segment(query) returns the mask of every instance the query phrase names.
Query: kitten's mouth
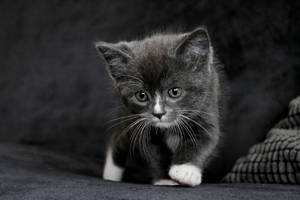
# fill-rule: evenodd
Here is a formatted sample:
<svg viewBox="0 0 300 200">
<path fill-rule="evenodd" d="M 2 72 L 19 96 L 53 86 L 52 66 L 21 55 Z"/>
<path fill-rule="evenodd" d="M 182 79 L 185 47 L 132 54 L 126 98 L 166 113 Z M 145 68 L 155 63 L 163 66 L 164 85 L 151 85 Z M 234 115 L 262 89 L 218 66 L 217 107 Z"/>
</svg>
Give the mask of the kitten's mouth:
<svg viewBox="0 0 300 200">
<path fill-rule="evenodd" d="M 153 127 L 154 126 L 160 128 L 168 128 L 175 125 L 176 124 L 176 120 L 170 119 L 170 117 L 168 116 L 162 116 L 159 120 L 157 117 L 153 117 L 152 120 Z"/>
<path fill-rule="evenodd" d="M 170 122 L 158 121 L 159 122 L 154 122 L 154 126 L 161 128 L 168 128 L 174 125 L 175 123 L 174 122 Z"/>
</svg>

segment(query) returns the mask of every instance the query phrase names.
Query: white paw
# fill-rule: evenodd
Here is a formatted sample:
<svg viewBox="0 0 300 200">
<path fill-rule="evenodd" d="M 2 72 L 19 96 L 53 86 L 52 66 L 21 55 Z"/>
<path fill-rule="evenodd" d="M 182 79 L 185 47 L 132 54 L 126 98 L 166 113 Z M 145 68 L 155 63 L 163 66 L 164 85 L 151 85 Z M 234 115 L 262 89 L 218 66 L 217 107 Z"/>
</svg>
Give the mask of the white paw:
<svg viewBox="0 0 300 200">
<path fill-rule="evenodd" d="M 171 178 L 172 179 L 180 183 L 180 184 L 192 186 L 196 186 L 200 184 L 201 184 L 202 178 L 201 168 L 200 170 L 197 166 L 187 163 L 185 164 L 175 165 L 171 166 L 170 170 L 169 171 L 169 175 Z"/>
<path fill-rule="evenodd" d="M 170 179 L 161 179 L 156 181 L 152 184 L 154 185 L 167 186 L 173 186 L 180 185 L 178 183 Z"/>
<path fill-rule="evenodd" d="M 107 153 L 106 160 L 103 173 L 103 179 L 107 180 L 116 181 L 121 181 L 123 175 L 124 169 L 116 165 L 114 162 L 112 154 L 112 150 L 110 149 L 108 149 Z"/>
</svg>

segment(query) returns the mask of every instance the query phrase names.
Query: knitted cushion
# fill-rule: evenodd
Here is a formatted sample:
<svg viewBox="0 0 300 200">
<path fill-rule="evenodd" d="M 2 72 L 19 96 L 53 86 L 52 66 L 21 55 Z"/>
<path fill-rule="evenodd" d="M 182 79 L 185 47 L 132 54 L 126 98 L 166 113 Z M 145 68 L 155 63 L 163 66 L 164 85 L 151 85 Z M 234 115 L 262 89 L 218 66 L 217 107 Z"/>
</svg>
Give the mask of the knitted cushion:
<svg viewBox="0 0 300 200">
<path fill-rule="evenodd" d="M 227 174 L 223 180 L 226 182 L 239 182 L 262 183 L 277 183 L 300 184 L 300 96 L 291 102 L 289 108 L 290 108 L 288 116 L 282 120 L 268 133 L 265 141 L 250 148 L 248 155 L 237 160 L 231 172 Z"/>
</svg>

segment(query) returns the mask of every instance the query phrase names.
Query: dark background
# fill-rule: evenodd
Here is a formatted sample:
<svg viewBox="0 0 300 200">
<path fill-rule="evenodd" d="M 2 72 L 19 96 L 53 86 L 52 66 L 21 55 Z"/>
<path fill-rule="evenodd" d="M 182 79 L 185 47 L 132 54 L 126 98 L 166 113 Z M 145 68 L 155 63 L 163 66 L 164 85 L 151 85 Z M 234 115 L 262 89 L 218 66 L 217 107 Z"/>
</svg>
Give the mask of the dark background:
<svg viewBox="0 0 300 200">
<path fill-rule="evenodd" d="M 63 1 L 59 0 L 45 1 L 2 1 L 0 3 L 0 141 L 36 145 L 66 154 L 81 155 L 102 160 L 105 147 L 105 129 L 107 122 L 112 116 L 114 104 L 110 82 L 105 71 L 104 61 L 94 48 L 93 42 L 102 40 L 111 42 L 141 38 L 147 33 L 164 30 L 176 30 L 189 31 L 200 25 L 207 26 L 217 53 L 224 64 L 230 90 L 228 108 L 225 117 L 223 143 L 216 161 L 212 166 L 214 177 L 220 177 L 231 168 L 235 160 L 246 153 L 250 146 L 264 139 L 266 133 L 287 111 L 288 101 L 300 94 L 300 74 L 299 55 L 300 27 L 299 0 L 249 1 L 183 0 L 166 1 L 150 0 L 120 1 L 109 0 L 95 1 Z"/>
</svg>

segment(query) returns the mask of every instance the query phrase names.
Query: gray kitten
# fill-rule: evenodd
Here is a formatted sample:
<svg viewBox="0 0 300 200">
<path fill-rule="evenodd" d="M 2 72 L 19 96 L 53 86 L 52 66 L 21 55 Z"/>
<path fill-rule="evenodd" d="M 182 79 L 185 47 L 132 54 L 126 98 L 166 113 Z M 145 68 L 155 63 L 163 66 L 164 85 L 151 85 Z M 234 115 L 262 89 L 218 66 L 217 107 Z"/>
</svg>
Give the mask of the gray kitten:
<svg viewBox="0 0 300 200">
<path fill-rule="evenodd" d="M 215 57 L 208 33 L 205 28 L 198 28 L 191 32 L 182 34 L 157 34 L 140 41 L 122 42 L 114 44 L 102 42 L 96 43 L 97 48 L 106 60 L 108 65 L 107 69 L 113 81 L 120 102 L 119 117 L 111 134 L 103 175 L 104 179 L 116 181 L 129 180 L 152 183 L 158 185 L 175 185 L 180 184 L 192 186 L 199 185 L 202 181 L 202 173 L 218 144 L 220 133 L 219 117 L 222 111 L 222 90 L 220 82 L 221 72 L 220 67 Z"/>
</svg>

